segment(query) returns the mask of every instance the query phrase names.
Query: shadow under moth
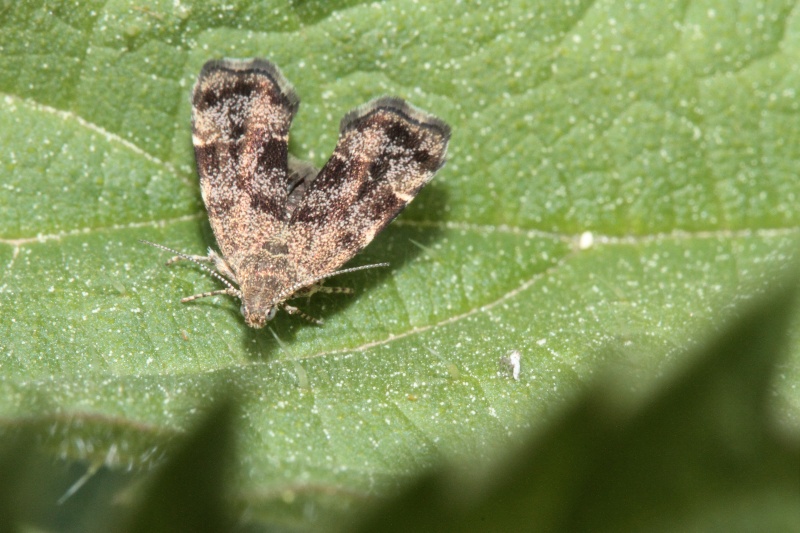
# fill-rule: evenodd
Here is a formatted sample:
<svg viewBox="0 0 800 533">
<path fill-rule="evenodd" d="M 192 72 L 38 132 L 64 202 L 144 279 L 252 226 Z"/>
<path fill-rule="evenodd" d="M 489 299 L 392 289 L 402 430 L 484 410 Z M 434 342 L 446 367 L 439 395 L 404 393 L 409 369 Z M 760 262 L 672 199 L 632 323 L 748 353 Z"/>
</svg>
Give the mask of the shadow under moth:
<svg viewBox="0 0 800 533">
<path fill-rule="evenodd" d="M 197 263 L 224 284 L 226 288 L 185 297 L 182 303 L 223 293 L 240 299 L 245 324 L 260 329 L 281 309 L 321 324 L 286 301 L 318 292 L 350 292 L 346 289 L 325 287 L 322 282 L 332 276 L 387 264 L 368 265 L 340 270 L 404 209 L 444 163 L 450 130 L 446 123 L 396 97 L 381 97 L 351 111 L 341 121 L 339 138 L 334 152 L 320 171 L 288 154 L 289 127 L 300 103 L 295 91 L 274 63 L 261 59 L 242 60 L 211 60 L 204 65 L 192 92 L 192 132 L 202 197 L 221 254 L 210 248 L 206 256 L 184 254 L 155 243 L 145 242 L 176 254 L 167 264 L 183 259 Z M 203 263 L 213 263 L 214 271 Z"/>
</svg>

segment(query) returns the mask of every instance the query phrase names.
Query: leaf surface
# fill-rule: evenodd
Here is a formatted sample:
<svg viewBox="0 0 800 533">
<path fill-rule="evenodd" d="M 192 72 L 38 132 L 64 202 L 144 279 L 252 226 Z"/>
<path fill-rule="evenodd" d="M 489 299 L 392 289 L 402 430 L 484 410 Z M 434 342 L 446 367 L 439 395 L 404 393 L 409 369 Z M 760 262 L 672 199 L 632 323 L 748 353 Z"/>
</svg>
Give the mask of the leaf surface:
<svg viewBox="0 0 800 533">
<path fill-rule="evenodd" d="M 37 427 L 53 454 L 142 468 L 160 460 L 224 382 L 238 391 L 241 403 L 239 454 L 240 496 L 270 519 L 313 522 L 392 487 L 442 458 L 466 462 L 490 458 L 544 423 L 597 374 L 612 368 L 630 371 L 629 389 L 645 392 L 682 362 L 683 352 L 743 300 L 760 291 L 793 259 L 797 247 L 800 152 L 797 92 L 800 24 L 795 3 L 639 2 L 635 7 L 612 2 L 553 3 L 528 1 L 459 6 L 433 2 L 306 2 L 298 4 L 177 2 L 121 3 L 17 2 L 0 8 L 0 165 L 0 428 Z M 321 328 L 283 314 L 270 324 L 275 333 L 247 329 L 233 300 L 221 297 L 182 305 L 179 298 L 219 287 L 192 265 L 163 266 L 166 256 L 137 242 L 143 238 L 198 255 L 214 244 L 200 197 L 191 148 L 189 92 L 203 62 L 218 57 L 268 57 L 280 66 L 302 99 L 289 147 L 293 155 L 322 165 L 335 145 L 339 119 L 350 109 L 384 93 L 400 96 L 448 121 L 453 130 L 447 165 L 409 208 L 350 265 L 389 261 L 391 268 L 341 277 L 336 284 L 355 288 L 355 296 L 320 295 L 296 305 L 327 322 Z M 800 358 L 795 321 L 791 352 L 774 384 L 776 413 L 788 429 L 800 428 Z M 511 379 L 500 360 L 516 349 L 522 355 L 520 380 Z M 302 513 L 309 502 L 320 512 L 310 518 Z"/>
</svg>

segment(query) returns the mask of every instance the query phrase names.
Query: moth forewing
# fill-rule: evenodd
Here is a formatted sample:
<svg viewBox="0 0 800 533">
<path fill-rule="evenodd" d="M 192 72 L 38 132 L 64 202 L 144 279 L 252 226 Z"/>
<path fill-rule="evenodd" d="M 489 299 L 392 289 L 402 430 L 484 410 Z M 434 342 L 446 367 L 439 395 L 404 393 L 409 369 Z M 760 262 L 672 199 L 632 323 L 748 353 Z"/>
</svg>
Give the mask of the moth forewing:
<svg viewBox="0 0 800 533">
<path fill-rule="evenodd" d="M 345 116 L 340 127 L 340 138 L 331 157 L 311 184 L 290 220 L 289 251 L 309 279 L 335 271 L 365 247 L 416 195 L 444 163 L 450 132 L 449 127 L 439 119 L 411 106 L 399 98 L 383 97 L 358 108 Z"/>
</svg>

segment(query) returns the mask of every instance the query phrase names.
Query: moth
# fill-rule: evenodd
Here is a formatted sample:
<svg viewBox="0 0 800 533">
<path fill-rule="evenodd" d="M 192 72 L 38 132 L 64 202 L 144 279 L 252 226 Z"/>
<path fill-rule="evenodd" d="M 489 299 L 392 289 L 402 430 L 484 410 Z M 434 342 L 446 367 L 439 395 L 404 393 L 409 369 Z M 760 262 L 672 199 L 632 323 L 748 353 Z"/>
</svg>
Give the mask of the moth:
<svg viewBox="0 0 800 533">
<path fill-rule="evenodd" d="M 341 121 L 339 138 L 333 154 L 321 170 L 288 155 L 289 126 L 299 107 L 299 97 L 275 64 L 263 59 L 241 60 L 211 60 L 203 66 L 192 94 L 192 132 L 201 192 L 220 253 L 210 248 L 206 256 L 188 255 L 154 243 L 146 243 L 177 254 L 168 263 L 186 259 L 198 264 L 226 286 L 225 288 L 182 298 L 182 303 L 223 293 L 241 300 L 241 312 L 248 327 L 261 328 L 281 309 L 319 323 L 286 301 L 318 292 L 350 292 L 346 289 L 323 287 L 323 281 L 332 276 L 387 264 L 340 269 L 393 220 L 444 164 L 451 129 L 445 122 L 395 97 L 380 97 L 348 113 Z M 212 263 L 214 270 L 202 264 Z"/>
</svg>

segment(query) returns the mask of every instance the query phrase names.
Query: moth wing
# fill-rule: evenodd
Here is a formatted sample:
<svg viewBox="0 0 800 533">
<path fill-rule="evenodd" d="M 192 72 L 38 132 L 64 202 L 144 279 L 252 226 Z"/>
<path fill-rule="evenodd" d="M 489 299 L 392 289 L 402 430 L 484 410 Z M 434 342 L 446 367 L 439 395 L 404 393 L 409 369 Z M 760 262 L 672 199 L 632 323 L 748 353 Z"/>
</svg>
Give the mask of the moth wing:
<svg viewBox="0 0 800 533">
<path fill-rule="evenodd" d="M 258 248 L 283 229 L 289 217 L 286 207 L 289 189 L 287 164 L 289 127 L 299 105 L 299 100 L 290 84 L 275 65 L 265 60 L 225 60 L 208 61 L 203 67 L 194 88 L 192 117 L 193 139 L 202 195 L 217 242 L 224 257 L 235 266 L 239 258 Z"/>
<path fill-rule="evenodd" d="M 411 106 L 401 99 L 384 97 L 375 100 L 351 112 L 341 121 L 339 141 L 331 157 L 315 179 L 311 182 L 290 220 L 289 248 L 303 279 L 313 279 L 336 270 L 360 251 L 390 222 L 395 218 L 444 163 L 450 130 L 447 124 L 435 117 Z"/>
</svg>

